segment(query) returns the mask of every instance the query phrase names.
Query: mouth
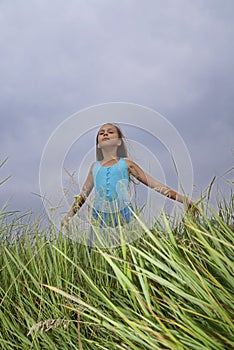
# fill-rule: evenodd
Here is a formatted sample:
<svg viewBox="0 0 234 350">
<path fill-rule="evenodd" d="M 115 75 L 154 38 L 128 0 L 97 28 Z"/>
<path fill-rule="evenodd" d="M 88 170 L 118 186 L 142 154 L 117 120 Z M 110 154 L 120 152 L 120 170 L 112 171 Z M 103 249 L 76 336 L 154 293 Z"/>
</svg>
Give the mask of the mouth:
<svg viewBox="0 0 234 350">
<path fill-rule="evenodd" d="M 111 140 L 108 138 L 106 137 L 101 140 L 103 141 Z"/>
</svg>

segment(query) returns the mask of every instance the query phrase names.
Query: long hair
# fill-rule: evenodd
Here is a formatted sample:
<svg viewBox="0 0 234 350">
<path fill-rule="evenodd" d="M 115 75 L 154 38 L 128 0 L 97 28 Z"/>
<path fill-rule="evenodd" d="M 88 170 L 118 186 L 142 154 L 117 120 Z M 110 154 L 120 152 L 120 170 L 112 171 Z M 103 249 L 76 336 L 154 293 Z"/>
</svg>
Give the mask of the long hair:
<svg viewBox="0 0 234 350">
<path fill-rule="evenodd" d="M 107 125 L 111 125 L 115 127 L 117 131 L 119 139 L 121 140 L 121 143 L 119 147 L 118 145 L 117 152 L 117 156 L 120 157 L 128 157 L 128 153 L 127 148 L 125 142 L 125 137 L 122 132 L 118 125 L 117 125 L 114 123 L 106 123 L 103 125 L 109 124 Z M 99 148 L 98 147 L 98 134 L 97 132 L 96 141 L 96 160 L 99 161 L 103 160 L 103 154 L 101 149 Z"/>
</svg>

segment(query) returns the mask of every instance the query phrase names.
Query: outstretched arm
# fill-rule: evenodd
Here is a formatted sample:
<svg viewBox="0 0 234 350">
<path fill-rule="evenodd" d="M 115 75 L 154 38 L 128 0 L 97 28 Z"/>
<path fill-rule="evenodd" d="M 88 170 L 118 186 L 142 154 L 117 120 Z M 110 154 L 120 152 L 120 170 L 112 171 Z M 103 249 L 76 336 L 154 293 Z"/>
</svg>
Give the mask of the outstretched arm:
<svg viewBox="0 0 234 350">
<path fill-rule="evenodd" d="M 132 175 L 142 183 L 163 195 L 169 198 L 185 204 L 186 204 L 189 208 L 193 206 L 193 202 L 189 200 L 186 196 L 181 195 L 167 186 L 159 182 L 152 177 L 146 173 L 145 173 L 143 169 L 134 162 L 130 160 L 127 159 L 126 162 L 128 167 L 129 173 L 130 174 Z"/>
<path fill-rule="evenodd" d="M 94 184 L 92 172 L 93 167 L 94 163 L 93 163 L 90 168 L 85 182 L 83 186 L 80 194 L 75 196 L 75 199 L 71 209 L 66 215 L 62 221 L 62 226 L 64 226 L 67 222 L 68 224 L 69 219 L 74 216 L 81 207 L 85 202 L 86 200 L 93 188 Z"/>
</svg>

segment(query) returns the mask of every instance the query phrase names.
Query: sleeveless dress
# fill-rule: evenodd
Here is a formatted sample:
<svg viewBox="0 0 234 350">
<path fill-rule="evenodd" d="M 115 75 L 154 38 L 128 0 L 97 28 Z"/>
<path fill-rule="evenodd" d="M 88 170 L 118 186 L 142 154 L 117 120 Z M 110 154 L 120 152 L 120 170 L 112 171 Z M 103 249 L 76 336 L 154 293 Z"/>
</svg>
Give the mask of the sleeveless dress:
<svg viewBox="0 0 234 350">
<path fill-rule="evenodd" d="M 93 168 L 94 188 L 95 192 L 92 213 L 93 218 L 100 223 L 100 227 L 107 226 L 115 227 L 120 224 L 129 223 L 133 215 L 131 211 L 133 207 L 131 203 L 129 191 L 129 176 L 126 161 L 124 158 L 120 158 L 118 162 L 111 166 L 107 167 L 102 166 L 100 162 L 96 162 Z"/>
</svg>

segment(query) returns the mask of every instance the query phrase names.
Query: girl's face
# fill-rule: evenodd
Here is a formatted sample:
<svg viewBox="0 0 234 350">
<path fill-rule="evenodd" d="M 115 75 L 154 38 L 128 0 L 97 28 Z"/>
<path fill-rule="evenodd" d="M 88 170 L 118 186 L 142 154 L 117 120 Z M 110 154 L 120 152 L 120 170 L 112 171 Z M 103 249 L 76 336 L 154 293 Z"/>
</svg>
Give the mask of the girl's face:
<svg viewBox="0 0 234 350">
<path fill-rule="evenodd" d="M 101 148 L 108 146 L 118 146 L 121 144 L 121 140 L 119 137 L 118 131 L 116 127 L 114 125 L 108 124 L 104 124 L 99 130 L 97 139 L 98 147 Z"/>
</svg>

